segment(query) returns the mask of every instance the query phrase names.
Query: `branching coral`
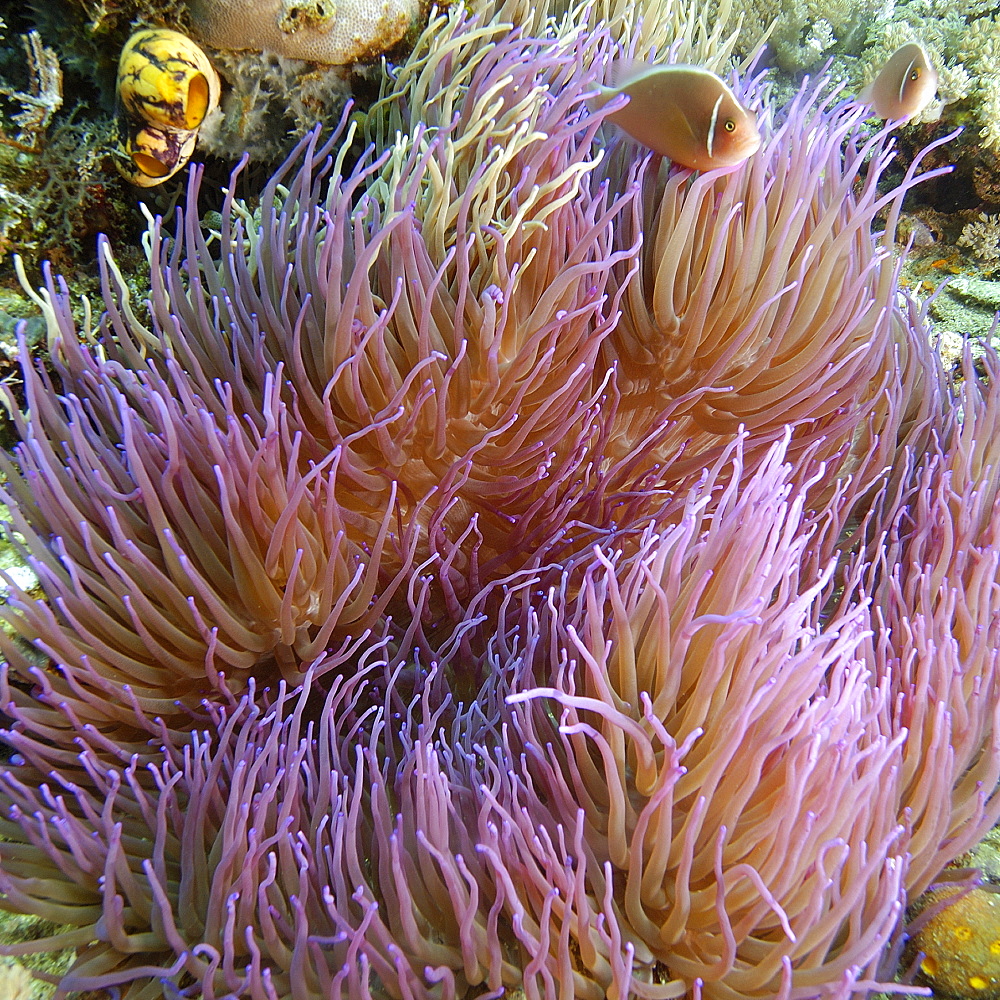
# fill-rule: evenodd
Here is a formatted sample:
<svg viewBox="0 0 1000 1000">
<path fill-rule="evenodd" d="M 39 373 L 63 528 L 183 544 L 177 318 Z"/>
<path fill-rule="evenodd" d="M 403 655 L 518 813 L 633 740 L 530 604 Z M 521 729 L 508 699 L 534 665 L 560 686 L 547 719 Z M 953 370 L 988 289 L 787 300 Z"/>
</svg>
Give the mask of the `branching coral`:
<svg viewBox="0 0 1000 1000">
<path fill-rule="evenodd" d="M 1000 260 L 1000 217 L 980 212 L 978 219 L 965 225 L 956 245 L 969 247 L 977 258 L 991 266 Z"/>
<path fill-rule="evenodd" d="M 743 37 L 737 48 L 744 53 L 752 52 L 756 45 L 756 39 L 765 32 L 769 32 L 769 44 L 779 65 L 790 72 L 812 69 L 833 51 L 853 53 L 861 48 L 866 32 L 881 5 L 874 0 L 855 2 L 840 0 L 824 3 L 817 0 L 792 0 L 786 4 L 771 0 L 755 0 L 739 7 L 743 25 Z"/>
<path fill-rule="evenodd" d="M 0 774 L 0 887 L 6 907 L 50 916 L 76 929 L 34 947 L 74 946 L 79 954 L 63 989 L 121 987 L 130 1000 L 176 992 L 207 997 L 455 998 L 520 988 L 528 998 L 845 997 L 873 987 L 906 903 L 1000 814 L 997 657 L 1000 362 L 991 352 L 952 387 L 928 343 L 924 316 L 899 288 L 890 248 L 899 207 L 919 164 L 889 193 L 879 189 L 892 152 L 889 131 L 865 138 L 855 109 L 804 91 L 784 110 L 766 109 L 762 81 L 743 82 L 740 95 L 761 114 L 765 145 L 748 164 L 699 176 L 667 165 L 609 130 L 587 101 L 634 40 L 575 13 L 537 37 L 453 12 L 434 21 L 367 120 L 371 151 L 349 167 L 350 127 L 304 142 L 250 210 L 229 189 L 216 235 L 199 224 L 197 174 L 173 235 L 152 224 L 149 316 L 132 306 L 108 248 L 103 248 L 104 314 L 77 332 L 65 288 L 50 276 L 38 299 L 49 325 L 54 378 L 24 358 L 28 408 L 17 415 L 23 441 L 4 464 L 11 515 L 46 598 L 11 590 L 1 692 L 14 759 Z"/>
</svg>

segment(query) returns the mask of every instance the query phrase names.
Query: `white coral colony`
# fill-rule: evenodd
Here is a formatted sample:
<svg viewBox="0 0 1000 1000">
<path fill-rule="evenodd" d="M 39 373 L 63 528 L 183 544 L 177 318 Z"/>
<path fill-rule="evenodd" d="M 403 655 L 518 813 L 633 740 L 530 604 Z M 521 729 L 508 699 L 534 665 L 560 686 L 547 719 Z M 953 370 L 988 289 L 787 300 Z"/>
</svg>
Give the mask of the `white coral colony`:
<svg viewBox="0 0 1000 1000">
<path fill-rule="evenodd" d="M 196 34 L 206 44 L 217 49 L 269 51 L 285 57 L 330 65 L 345 65 L 377 56 L 400 41 L 420 13 L 420 0 L 266 0 L 191 0 L 188 6 L 191 24 Z"/>
</svg>

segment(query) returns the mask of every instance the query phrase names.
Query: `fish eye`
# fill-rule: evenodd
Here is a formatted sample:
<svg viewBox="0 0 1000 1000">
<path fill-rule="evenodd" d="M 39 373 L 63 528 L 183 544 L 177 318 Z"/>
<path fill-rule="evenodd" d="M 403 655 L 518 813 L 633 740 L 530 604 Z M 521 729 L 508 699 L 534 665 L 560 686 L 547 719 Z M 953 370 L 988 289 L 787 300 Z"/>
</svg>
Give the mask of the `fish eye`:
<svg viewBox="0 0 1000 1000">
<path fill-rule="evenodd" d="M 731 133 L 731 132 L 735 131 L 736 127 L 735 121 L 732 119 L 726 119 L 724 123 L 724 130 Z"/>
<path fill-rule="evenodd" d="M 914 68 L 909 75 L 909 79 L 911 82 L 919 79 L 921 74 L 920 68 Z"/>
</svg>

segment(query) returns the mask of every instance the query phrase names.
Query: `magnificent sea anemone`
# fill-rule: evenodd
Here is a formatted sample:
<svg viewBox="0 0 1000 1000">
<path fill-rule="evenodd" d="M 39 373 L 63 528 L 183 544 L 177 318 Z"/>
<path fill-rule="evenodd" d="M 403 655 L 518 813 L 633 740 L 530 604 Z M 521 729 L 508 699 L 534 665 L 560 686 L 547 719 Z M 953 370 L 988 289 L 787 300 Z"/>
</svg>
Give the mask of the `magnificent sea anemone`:
<svg viewBox="0 0 1000 1000">
<path fill-rule="evenodd" d="M 198 171 L 174 225 L 151 222 L 149 302 L 137 309 L 105 243 L 103 314 L 78 331 L 65 286 L 49 274 L 37 299 L 50 328 L 49 368 L 22 354 L 27 407 L 13 407 L 22 441 L 3 463 L 12 529 L 45 594 L 37 600 L 10 584 L 1 686 L 11 760 L 0 773 L 0 904 L 68 926 L 33 949 L 76 949 L 60 989 L 120 989 L 122 997 L 375 998 L 714 998 L 851 996 L 884 981 L 907 904 L 999 817 L 1000 361 L 991 351 L 946 374 L 920 306 L 901 287 L 892 241 L 903 195 L 918 181 L 919 160 L 890 186 L 891 130 L 866 131 L 862 109 L 809 84 L 778 110 L 759 76 L 735 84 L 762 126 L 763 147 L 740 167 L 692 175 L 614 134 L 588 102 L 617 59 L 646 56 L 660 44 L 583 11 L 545 28 L 453 13 L 436 16 L 363 125 L 368 150 L 355 161 L 357 121 L 308 137 L 252 205 L 240 200 L 237 169 L 215 231 L 200 220 Z"/>
</svg>

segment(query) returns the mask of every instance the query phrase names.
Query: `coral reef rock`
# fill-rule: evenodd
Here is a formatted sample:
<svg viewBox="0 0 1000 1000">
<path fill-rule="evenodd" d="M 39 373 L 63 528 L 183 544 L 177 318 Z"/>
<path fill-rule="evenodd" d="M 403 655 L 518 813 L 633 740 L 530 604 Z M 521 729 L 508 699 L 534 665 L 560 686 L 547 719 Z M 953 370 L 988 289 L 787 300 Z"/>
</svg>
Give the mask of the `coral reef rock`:
<svg viewBox="0 0 1000 1000">
<path fill-rule="evenodd" d="M 420 4 L 415 0 L 364 0 L 335 4 L 330 0 L 192 0 L 189 6 L 191 20 L 196 32 L 206 44 L 221 49 L 270 51 L 286 57 L 331 65 L 343 65 L 375 57 L 398 43 L 419 15 Z"/>
</svg>

